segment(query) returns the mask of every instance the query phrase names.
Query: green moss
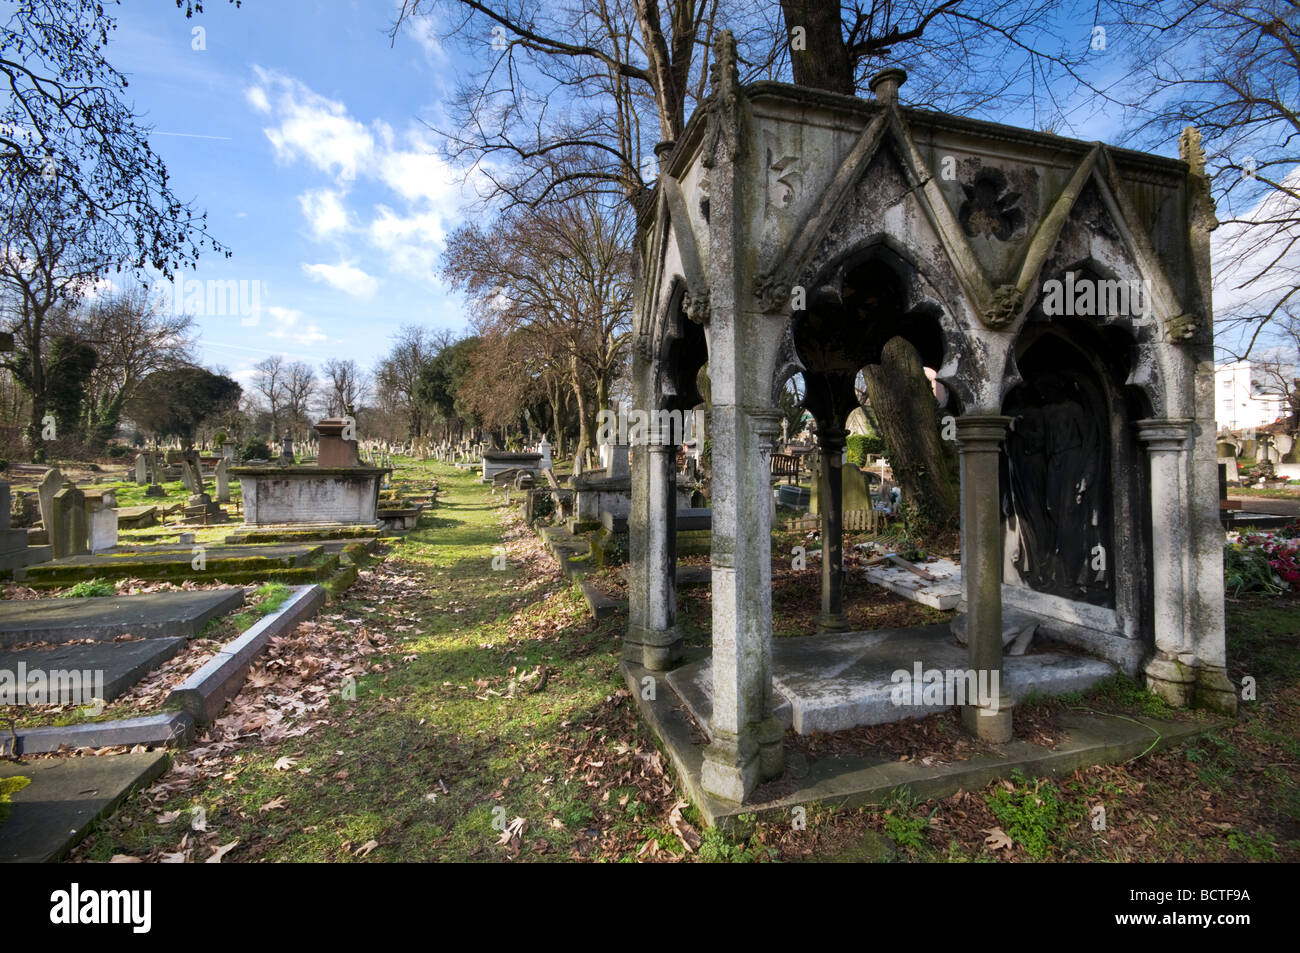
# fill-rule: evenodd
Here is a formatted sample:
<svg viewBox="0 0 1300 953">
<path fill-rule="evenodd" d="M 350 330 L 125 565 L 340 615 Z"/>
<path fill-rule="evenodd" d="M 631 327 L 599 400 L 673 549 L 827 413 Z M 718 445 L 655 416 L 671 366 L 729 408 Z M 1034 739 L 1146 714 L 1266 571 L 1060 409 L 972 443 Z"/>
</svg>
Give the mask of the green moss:
<svg viewBox="0 0 1300 953">
<path fill-rule="evenodd" d="M 8 778 L 0 779 L 0 825 L 6 820 L 10 812 L 11 796 L 30 784 L 30 778 L 23 776 L 14 776 Z"/>
<path fill-rule="evenodd" d="M 60 597 L 67 598 L 106 597 L 115 595 L 115 587 L 111 581 L 96 578 L 88 582 L 80 582 L 73 586 L 66 592 L 62 593 Z"/>
</svg>

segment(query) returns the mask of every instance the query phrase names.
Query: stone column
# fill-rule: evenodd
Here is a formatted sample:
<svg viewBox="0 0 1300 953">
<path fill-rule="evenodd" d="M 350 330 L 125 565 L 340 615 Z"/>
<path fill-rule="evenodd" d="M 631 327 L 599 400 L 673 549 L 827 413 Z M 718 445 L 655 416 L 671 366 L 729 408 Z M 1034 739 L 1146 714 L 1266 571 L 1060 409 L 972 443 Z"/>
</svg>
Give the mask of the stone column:
<svg viewBox="0 0 1300 953">
<path fill-rule="evenodd" d="M 633 531 L 633 521 L 640 540 L 635 549 L 638 565 L 632 570 L 637 576 L 634 597 L 636 610 L 630 620 L 625 656 L 653 671 L 663 671 L 672 667 L 681 657 L 682 635 L 677 623 L 676 606 L 676 487 L 674 462 L 677 447 L 672 444 L 662 444 L 652 435 L 649 445 L 636 447 L 637 464 L 633 477 L 634 496 L 644 493 L 644 503 L 634 499 L 633 511 L 639 518 L 629 519 L 629 532 Z"/>
<path fill-rule="evenodd" d="M 783 725 L 774 715 L 771 670 L 771 560 L 770 453 L 779 428 L 780 415 L 776 411 L 750 412 L 735 406 L 715 405 L 711 420 L 713 476 L 712 613 L 713 708 L 710 729 L 711 742 L 703 754 L 702 785 L 709 794 L 728 801 L 741 802 L 760 781 L 782 775 L 784 768 L 782 745 Z"/>
<path fill-rule="evenodd" d="M 1139 439 L 1146 447 L 1150 464 L 1150 489 L 1152 534 L 1154 653 L 1144 668 L 1148 688 L 1173 705 L 1185 708 L 1190 702 L 1196 676 L 1194 646 L 1187 641 L 1187 585 L 1190 578 L 1189 568 L 1188 448 L 1194 422 L 1189 418 L 1138 420 Z"/>
<path fill-rule="evenodd" d="M 818 438 L 821 460 L 819 487 L 822 545 L 821 574 L 821 611 L 817 620 L 818 630 L 823 633 L 848 630 L 848 623 L 843 611 L 843 538 L 842 527 L 843 453 L 848 432 L 841 428 L 819 428 Z"/>
<path fill-rule="evenodd" d="M 975 736 L 995 744 L 1012 740 L 1012 697 L 1002 686 L 1002 545 L 999 506 L 999 450 L 1011 417 L 974 413 L 958 417 L 956 423 L 960 463 L 962 568 L 966 600 L 969 667 L 975 671 L 978 685 L 997 686 L 996 697 L 978 698 L 976 704 L 967 704 L 962 711 L 963 724 Z"/>
</svg>

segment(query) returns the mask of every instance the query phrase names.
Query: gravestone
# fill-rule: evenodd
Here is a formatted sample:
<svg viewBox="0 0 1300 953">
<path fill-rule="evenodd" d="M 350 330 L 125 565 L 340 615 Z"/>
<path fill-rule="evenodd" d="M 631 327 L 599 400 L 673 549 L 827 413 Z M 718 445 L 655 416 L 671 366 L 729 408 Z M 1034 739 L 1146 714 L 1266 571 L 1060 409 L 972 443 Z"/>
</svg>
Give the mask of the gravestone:
<svg viewBox="0 0 1300 953">
<path fill-rule="evenodd" d="M 188 492 L 193 496 L 201 491 L 201 487 L 197 485 L 194 477 L 189 467 L 184 465 L 181 470 L 181 478 L 184 485 Z"/>
<path fill-rule="evenodd" d="M 63 476 L 57 468 L 53 468 L 45 474 L 38 487 L 38 493 L 41 517 L 43 526 L 52 539 L 53 513 L 53 500 L 63 483 Z"/>
<path fill-rule="evenodd" d="M 10 489 L 8 483 L 0 481 L 0 569 L 9 569 L 26 565 L 28 542 L 26 529 L 12 529 L 10 522 Z"/>
<path fill-rule="evenodd" d="M 552 469 L 553 465 L 552 454 L 551 455 L 552 446 L 544 434 L 538 446 L 538 451 L 541 455 L 541 459 L 539 466 L 542 470 Z"/>
<path fill-rule="evenodd" d="M 293 442 L 291 436 L 286 434 L 283 438 L 281 451 L 278 462 L 282 465 L 291 465 L 294 461 Z"/>
<path fill-rule="evenodd" d="M 225 503 L 230 501 L 228 474 L 229 459 L 224 457 L 218 463 L 215 470 L 216 490 L 216 501 L 219 503 Z"/>
<path fill-rule="evenodd" d="M 166 497 L 166 492 L 160 484 L 154 483 L 147 487 L 144 493 L 144 496 L 149 497 Z"/>
<path fill-rule="evenodd" d="M 85 494 L 68 480 L 59 491 L 54 494 L 52 509 L 53 523 L 48 529 L 54 557 L 60 558 L 88 553 L 88 533 Z"/>
<path fill-rule="evenodd" d="M 88 494 L 85 501 L 89 551 L 95 553 L 116 547 L 118 540 L 118 516 L 116 499 L 114 491 L 108 491 Z"/>
<path fill-rule="evenodd" d="M 145 455 L 142 453 L 137 455 L 135 462 L 135 481 L 137 485 L 146 485 L 148 482 L 148 467 Z"/>
</svg>

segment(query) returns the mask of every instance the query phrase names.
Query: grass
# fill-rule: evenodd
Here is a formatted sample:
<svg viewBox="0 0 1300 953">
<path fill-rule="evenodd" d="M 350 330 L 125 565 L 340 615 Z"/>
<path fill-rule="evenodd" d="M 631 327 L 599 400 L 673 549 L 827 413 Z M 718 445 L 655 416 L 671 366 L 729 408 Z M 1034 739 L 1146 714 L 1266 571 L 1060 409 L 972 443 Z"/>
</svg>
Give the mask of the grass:
<svg viewBox="0 0 1300 953">
<path fill-rule="evenodd" d="M 114 584 L 110 581 L 97 578 L 93 580 L 79 582 L 59 595 L 64 598 L 108 597 L 115 594 Z"/>
</svg>

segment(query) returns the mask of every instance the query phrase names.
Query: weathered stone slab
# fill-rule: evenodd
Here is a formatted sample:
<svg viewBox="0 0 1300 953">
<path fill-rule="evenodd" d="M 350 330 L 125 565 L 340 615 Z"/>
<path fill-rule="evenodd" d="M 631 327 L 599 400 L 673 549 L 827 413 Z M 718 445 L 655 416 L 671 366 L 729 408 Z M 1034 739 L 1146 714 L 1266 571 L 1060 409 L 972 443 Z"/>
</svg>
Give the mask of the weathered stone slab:
<svg viewBox="0 0 1300 953">
<path fill-rule="evenodd" d="M 194 637 L 210 619 L 237 609 L 243 602 L 243 590 L 233 589 L 167 592 L 96 598 L 68 599 L 48 599 L 0 602 L 0 645 L 7 646 L 29 642 L 64 642 L 76 639 L 110 640 L 120 635 L 131 634 L 147 639 L 175 636 Z"/>
<path fill-rule="evenodd" d="M 892 564 L 883 564 L 867 568 L 864 573 L 867 580 L 906 598 L 944 611 L 958 607 L 963 595 L 961 566 L 951 560 L 941 559 L 934 562 L 922 563 L 918 567 L 936 578 L 930 581 L 902 567 Z"/>
<path fill-rule="evenodd" d="M 94 822 L 107 815 L 134 790 L 160 776 L 169 764 L 166 752 L 145 752 L 98 757 L 70 757 L 36 760 L 21 764 L 0 761 L 0 778 L 21 775 L 31 779 L 31 783 L 13 796 L 10 816 L 0 828 L 0 862 L 52 862 L 60 859 L 85 836 Z"/>
<path fill-rule="evenodd" d="M 918 662 L 922 670 L 965 671 L 969 666 L 967 649 L 956 644 L 945 625 L 773 639 L 773 686 L 791 708 L 789 723 L 799 733 L 829 732 L 926 716 L 951 706 L 894 702 L 895 671 L 914 673 Z M 1103 661 L 1058 653 L 1005 657 L 1001 687 L 1014 697 L 1030 690 L 1047 695 L 1086 690 L 1097 682 L 1116 673 L 1114 667 Z M 707 732 L 711 710 L 712 676 L 709 658 L 671 671 L 666 678 Z"/>
<path fill-rule="evenodd" d="M 48 649 L 23 649 L 0 652 L 0 680 L 6 672 L 16 685 L 31 684 L 26 680 L 36 671 L 43 671 L 47 680 L 56 672 L 77 672 L 85 675 L 84 688 L 89 691 L 93 683 L 94 691 L 90 696 L 69 700 L 68 704 L 90 704 L 92 697 L 110 703 L 147 674 L 178 653 L 188 641 L 185 637 L 144 638 L 134 641 L 65 645 Z"/>
<path fill-rule="evenodd" d="M 380 479 L 388 470 L 372 467 L 332 468 L 299 466 L 295 467 L 232 467 L 229 472 L 240 480 L 245 522 L 247 526 L 289 523 L 341 523 L 377 525 L 376 513 Z"/>
<path fill-rule="evenodd" d="M 79 580 L 96 578 L 191 579 L 202 581 L 248 581 L 281 571 L 289 578 L 308 576 L 321 550 L 317 545 L 284 543 L 253 546 L 205 545 L 199 554 L 193 545 L 162 544 L 130 547 L 120 546 L 110 554 L 88 554 L 60 559 L 21 571 L 26 582 L 36 588 L 69 585 Z M 202 555 L 201 567 L 194 563 Z"/>
<path fill-rule="evenodd" d="M 99 748 L 122 745 L 131 746 L 137 745 L 162 746 L 182 743 L 189 739 L 194 729 L 194 721 L 187 713 L 178 711 L 139 717 L 66 726 L 56 726 L 17 730 L 17 753 L 30 755 L 56 752 L 63 748 Z"/>
<path fill-rule="evenodd" d="M 118 525 L 120 529 L 143 529 L 157 524 L 158 507 L 154 505 L 140 506 L 119 508 L 117 512 L 118 516 Z"/>
<path fill-rule="evenodd" d="M 234 640 L 226 644 L 217 654 L 170 693 L 165 707 L 183 709 L 200 725 L 208 724 L 217 717 L 228 700 L 238 693 L 251 662 L 265 649 L 271 639 L 291 630 L 304 620 L 315 614 L 326 599 L 325 589 L 318 585 L 299 587 L 276 612 L 264 617 Z"/>
</svg>

